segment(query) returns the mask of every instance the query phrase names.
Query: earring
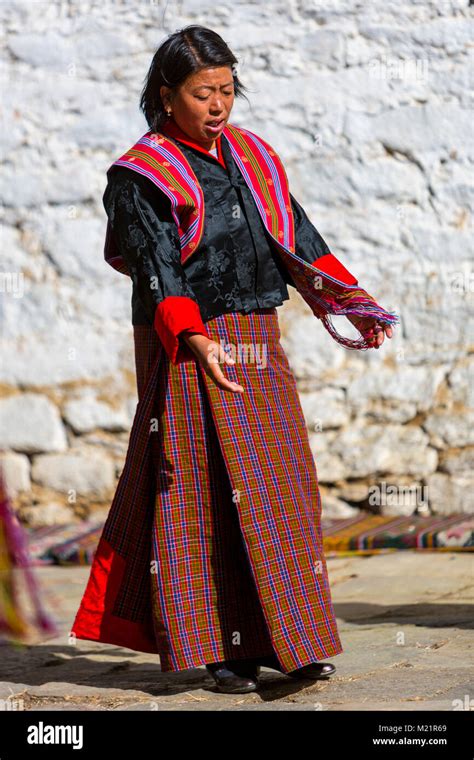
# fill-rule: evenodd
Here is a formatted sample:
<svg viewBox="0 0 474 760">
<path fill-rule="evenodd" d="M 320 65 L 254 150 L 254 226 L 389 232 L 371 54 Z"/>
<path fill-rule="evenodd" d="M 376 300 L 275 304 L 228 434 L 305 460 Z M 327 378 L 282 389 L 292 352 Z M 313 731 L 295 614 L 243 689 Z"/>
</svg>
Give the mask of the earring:
<svg viewBox="0 0 474 760">
<path fill-rule="evenodd" d="M 172 113 L 171 109 L 166 111 L 168 117 L 170 117 L 171 113 Z"/>
</svg>

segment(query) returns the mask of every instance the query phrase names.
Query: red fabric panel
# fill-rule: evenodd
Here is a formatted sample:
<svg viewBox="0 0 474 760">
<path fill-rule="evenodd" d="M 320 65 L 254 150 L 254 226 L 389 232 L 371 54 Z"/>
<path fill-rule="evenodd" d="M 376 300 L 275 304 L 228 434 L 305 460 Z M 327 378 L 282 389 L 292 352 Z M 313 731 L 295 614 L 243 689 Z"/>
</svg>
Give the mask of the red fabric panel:
<svg viewBox="0 0 474 760">
<path fill-rule="evenodd" d="M 154 327 L 172 364 L 177 364 L 192 357 L 192 352 L 187 345 L 180 341 L 179 334 L 188 330 L 210 337 L 202 320 L 198 304 L 190 298 L 182 296 L 168 296 L 156 307 L 154 322 Z"/>
<path fill-rule="evenodd" d="M 312 266 L 316 267 L 325 273 L 349 285 L 357 285 L 358 281 L 331 252 L 316 259 L 312 262 Z"/>
<path fill-rule="evenodd" d="M 70 632 L 81 639 L 103 642 L 144 652 L 157 653 L 158 649 L 153 628 L 153 621 L 136 622 L 116 616 L 112 612 L 117 596 L 121 588 L 124 574 L 127 570 L 126 560 L 119 555 L 102 535 L 97 548 L 85 592 Z"/>
</svg>

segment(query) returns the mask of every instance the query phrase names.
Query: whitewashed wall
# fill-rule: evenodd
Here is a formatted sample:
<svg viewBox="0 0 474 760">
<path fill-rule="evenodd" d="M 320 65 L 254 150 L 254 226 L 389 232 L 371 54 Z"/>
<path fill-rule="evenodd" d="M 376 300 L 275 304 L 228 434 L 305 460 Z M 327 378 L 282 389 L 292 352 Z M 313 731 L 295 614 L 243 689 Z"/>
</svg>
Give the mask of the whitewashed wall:
<svg viewBox="0 0 474 760">
<path fill-rule="evenodd" d="M 295 0 L 259 2 L 32 2 L 1 0 L 0 15 L 5 33 L 2 50 L 2 195 L 4 203 L 1 268 L 2 362 L 0 372 L 0 448 L 10 487 L 21 516 L 35 524 L 79 519 L 98 506 L 108 508 L 123 461 L 136 403 L 129 281 L 103 262 L 105 218 L 101 200 L 108 166 L 148 128 L 137 104 L 152 55 L 166 35 L 192 22 L 212 27 L 223 36 L 240 60 L 239 75 L 250 88 L 251 110 L 243 99 L 236 102 L 231 120 L 254 131 L 272 144 L 284 161 L 293 192 L 331 248 L 385 308 L 398 311 L 403 322 L 379 351 L 353 352 L 336 345 L 296 292 L 279 311 L 284 345 L 297 378 L 323 493 L 324 512 L 345 515 L 361 505 L 386 513 L 474 511 L 472 336 L 473 255 L 472 236 L 472 108 L 469 76 L 472 65 L 472 15 L 467 2 L 299 2 Z M 352 326 L 337 324 L 354 336 Z"/>
</svg>

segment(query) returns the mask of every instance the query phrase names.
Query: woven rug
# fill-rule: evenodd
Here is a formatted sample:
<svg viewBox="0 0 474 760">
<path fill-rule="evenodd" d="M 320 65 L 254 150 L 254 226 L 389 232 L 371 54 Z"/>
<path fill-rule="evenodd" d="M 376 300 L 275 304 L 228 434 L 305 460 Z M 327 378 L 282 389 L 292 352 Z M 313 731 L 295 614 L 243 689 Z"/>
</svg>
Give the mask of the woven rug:
<svg viewBox="0 0 474 760">
<path fill-rule="evenodd" d="M 28 545 L 31 564 L 38 566 L 54 564 L 79 565 L 87 565 L 91 564 L 104 524 L 103 518 L 99 521 L 95 519 L 73 524 L 48 526 L 37 528 L 26 528 L 28 539 Z"/>
<path fill-rule="evenodd" d="M 357 516 L 345 519 L 323 518 L 322 523 L 325 554 L 330 557 L 357 555 L 368 555 L 408 549 L 417 550 L 474 551 L 474 517 L 466 514 L 457 514 L 446 516 L 381 516 L 362 511 Z M 29 551 L 32 565 L 58 564 L 63 565 L 91 565 L 105 521 L 90 520 L 79 524 L 52 526 L 34 529 L 26 528 L 29 544 Z"/>
<path fill-rule="evenodd" d="M 474 516 L 463 514 L 456 514 L 445 516 L 381 516 L 362 511 L 357 516 L 346 519 L 323 518 L 324 547 L 326 556 L 357 555 L 372 554 L 409 549 L 418 550 L 474 551 Z"/>
</svg>

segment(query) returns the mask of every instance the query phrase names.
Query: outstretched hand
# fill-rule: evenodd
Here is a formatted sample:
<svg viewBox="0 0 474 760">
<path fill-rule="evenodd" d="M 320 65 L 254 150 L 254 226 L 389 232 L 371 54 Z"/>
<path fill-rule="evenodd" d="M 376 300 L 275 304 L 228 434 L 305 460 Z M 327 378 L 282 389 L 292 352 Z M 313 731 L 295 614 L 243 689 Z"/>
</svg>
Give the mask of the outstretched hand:
<svg viewBox="0 0 474 760">
<path fill-rule="evenodd" d="M 391 326 L 385 323 L 381 323 L 373 317 L 362 317 L 355 315 L 346 315 L 349 320 L 367 341 L 369 343 L 370 347 L 378 349 L 384 341 L 385 337 L 392 338 L 393 334 L 393 331 Z"/>
<path fill-rule="evenodd" d="M 223 363 L 229 365 L 235 365 L 235 360 L 226 353 L 220 344 L 200 334 L 190 334 L 184 335 L 184 339 L 195 355 L 206 373 L 219 388 L 226 391 L 234 393 L 243 393 L 244 389 L 241 385 L 235 382 L 228 380 L 221 369 L 218 363 Z"/>
</svg>

